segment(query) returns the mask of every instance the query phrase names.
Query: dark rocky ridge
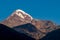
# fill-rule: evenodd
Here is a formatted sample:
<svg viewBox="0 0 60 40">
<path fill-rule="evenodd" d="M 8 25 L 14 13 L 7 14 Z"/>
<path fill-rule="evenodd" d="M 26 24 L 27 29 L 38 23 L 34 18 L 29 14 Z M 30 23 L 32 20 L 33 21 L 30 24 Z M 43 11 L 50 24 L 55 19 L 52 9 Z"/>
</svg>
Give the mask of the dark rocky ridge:
<svg viewBox="0 0 60 40">
<path fill-rule="evenodd" d="M 32 38 L 31 37 L 26 35 L 23 33 L 18 32 L 11 28 L 9 28 L 9 27 L 2 24 L 0 24 L 0 40 L 36 40 Z"/>
<path fill-rule="evenodd" d="M 54 30 L 48 33 L 47 35 L 40 39 L 41 40 L 60 40 L 60 29 L 55 29 L 57 30 Z"/>
</svg>

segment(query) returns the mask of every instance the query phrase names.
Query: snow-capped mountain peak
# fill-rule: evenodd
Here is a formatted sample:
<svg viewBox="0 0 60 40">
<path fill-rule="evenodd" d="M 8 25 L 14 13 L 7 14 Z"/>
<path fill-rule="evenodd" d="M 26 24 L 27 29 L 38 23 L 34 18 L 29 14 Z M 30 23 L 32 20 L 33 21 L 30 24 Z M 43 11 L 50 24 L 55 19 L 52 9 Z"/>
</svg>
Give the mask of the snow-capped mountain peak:
<svg viewBox="0 0 60 40">
<path fill-rule="evenodd" d="M 1 23 L 5 25 L 6 25 L 11 28 L 14 28 L 16 31 L 21 32 L 22 32 L 27 35 L 36 39 L 37 40 L 45 36 L 45 35 L 53 30 L 57 29 L 56 25 L 54 25 L 54 23 L 50 21 L 45 20 L 41 20 L 32 18 L 32 16 L 31 16 L 27 13 L 22 10 L 18 9 L 19 10 L 14 11 L 11 16 L 10 16 L 5 20 Z M 21 26 L 20 27 L 20 25 L 21 25 Z"/>
<path fill-rule="evenodd" d="M 15 26 L 16 26 L 28 23 L 31 23 L 32 19 L 33 20 L 32 16 L 31 16 L 27 13 L 22 10 L 19 9 L 15 11 L 2 23 L 5 23 L 5 25 L 9 24 L 9 26 L 12 26 L 10 27 Z"/>
</svg>

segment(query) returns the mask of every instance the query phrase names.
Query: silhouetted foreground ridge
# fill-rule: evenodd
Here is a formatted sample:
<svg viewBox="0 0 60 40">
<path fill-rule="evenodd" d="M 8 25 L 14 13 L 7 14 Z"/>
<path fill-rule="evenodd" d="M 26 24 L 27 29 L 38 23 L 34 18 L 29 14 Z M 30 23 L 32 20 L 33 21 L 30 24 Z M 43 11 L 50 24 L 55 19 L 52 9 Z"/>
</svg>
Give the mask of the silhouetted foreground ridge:
<svg viewBox="0 0 60 40">
<path fill-rule="evenodd" d="M 0 24 L 0 40 L 34 40 L 34 39 L 24 34 L 16 32 L 16 31 L 10 28 L 9 28 L 6 26 L 2 24 Z"/>
</svg>

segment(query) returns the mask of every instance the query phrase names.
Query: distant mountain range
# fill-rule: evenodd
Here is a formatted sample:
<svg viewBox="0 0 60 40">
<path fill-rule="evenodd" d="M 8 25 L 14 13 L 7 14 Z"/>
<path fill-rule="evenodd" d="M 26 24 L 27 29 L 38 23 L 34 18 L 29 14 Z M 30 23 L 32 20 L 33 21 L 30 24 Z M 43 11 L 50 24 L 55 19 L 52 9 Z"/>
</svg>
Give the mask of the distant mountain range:
<svg viewBox="0 0 60 40">
<path fill-rule="evenodd" d="M 58 29 L 60 29 L 60 27 L 56 27 L 59 26 L 54 23 L 48 20 L 42 20 L 34 19 L 32 16 L 25 12 L 19 9 L 15 11 L 10 15 L 12 16 L 10 16 L 5 20 L 2 22 L 0 23 L 3 24 L 9 27 L 10 28 L 14 29 L 15 30 L 20 33 L 24 33 L 24 34 L 29 36 L 37 40 L 38 40 L 44 37 L 45 36 L 47 36 L 45 35 L 52 31 Z"/>
</svg>

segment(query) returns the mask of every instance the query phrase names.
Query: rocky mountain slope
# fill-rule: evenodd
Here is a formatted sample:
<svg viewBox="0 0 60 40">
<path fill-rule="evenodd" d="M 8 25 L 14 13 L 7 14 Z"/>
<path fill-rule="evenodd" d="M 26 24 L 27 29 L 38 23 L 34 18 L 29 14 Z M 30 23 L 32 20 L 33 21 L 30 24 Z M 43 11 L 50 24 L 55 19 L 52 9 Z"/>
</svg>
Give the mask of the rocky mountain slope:
<svg viewBox="0 0 60 40">
<path fill-rule="evenodd" d="M 10 16 L 4 21 L 2 23 L 8 26 L 12 27 L 24 24 L 28 23 L 32 23 L 31 22 L 33 18 L 28 14 L 23 11 L 18 9 L 19 10 L 15 10 L 17 11 L 13 12 L 11 16 Z"/>
</svg>

